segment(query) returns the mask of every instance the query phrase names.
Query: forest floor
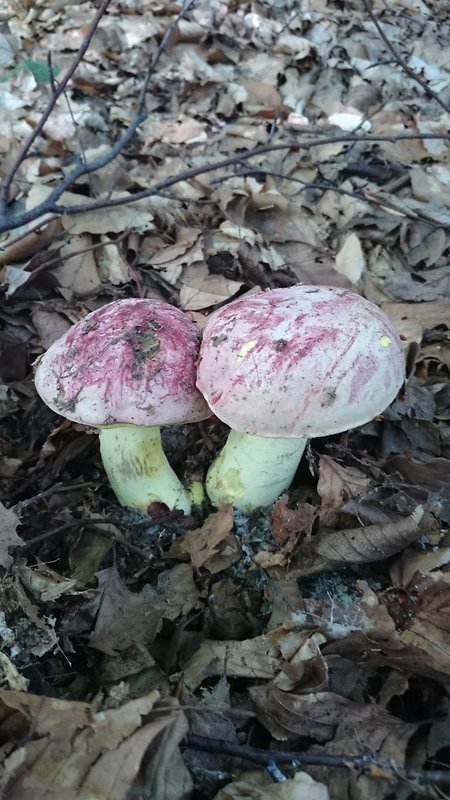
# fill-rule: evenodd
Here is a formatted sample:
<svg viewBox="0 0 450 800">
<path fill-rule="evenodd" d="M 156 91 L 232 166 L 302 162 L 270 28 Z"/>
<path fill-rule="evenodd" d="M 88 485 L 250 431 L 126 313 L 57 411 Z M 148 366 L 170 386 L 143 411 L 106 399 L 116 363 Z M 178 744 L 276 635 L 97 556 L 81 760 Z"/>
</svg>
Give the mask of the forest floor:
<svg viewBox="0 0 450 800">
<path fill-rule="evenodd" d="M 362 0 L 199 1 L 185 6 L 161 0 L 111 0 L 74 75 L 28 154 L 15 166 L 9 193 L 20 213 L 42 207 L 42 213 L 0 234 L 2 301 L 0 307 L 0 564 L 3 570 L 0 586 L 0 797 L 9 800 L 158 800 L 255 798 L 262 800 L 406 800 L 448 797 L 450 780 L 450 7 L 447 2 Z M 206 502 L 190 516 L 170 512 L 153 518 L 118 506 L 102 468 L 95 431 L 55 416 L 36 395 L 33 362 L 71 325 L 104 304 L 123 297 L 157 298 L 178 306 L 202 328 L 209 313 L 238 295 L 300 283 L 351 288 L 382 308 L 403 338 L 408 378 L 396 401 L 376 420 L 344 434 L 312 441 L 290 490 L 271 507 L 249 517 L 229 507 L 216 510 Z M 0 174 L 3 181 L 89 33 L 99 2 L 0 1 Z M 227 427 L 215 418 L 165 430 L 163 436 L 168 459 L 183 480 L 201 479 L 227 436 Z M 101 158 L 134 120 L 146 74 L 146 116 L 118 154 L 93 173 L 82 172 L 59 200 L 68 213 L 54 213 L 45 200 L 77 164 Z M 157 184 L 157 191 L 133 203 L 130 197 Z"/>
</svg>

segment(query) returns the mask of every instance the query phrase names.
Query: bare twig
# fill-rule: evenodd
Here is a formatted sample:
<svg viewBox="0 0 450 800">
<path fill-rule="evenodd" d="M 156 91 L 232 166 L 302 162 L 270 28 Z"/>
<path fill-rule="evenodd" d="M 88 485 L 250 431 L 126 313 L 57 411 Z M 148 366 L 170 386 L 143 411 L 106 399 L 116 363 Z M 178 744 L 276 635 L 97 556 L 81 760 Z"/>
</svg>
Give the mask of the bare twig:
<svg viewBox="0 0 450 800">
<path fill-rule="evenodd" d="M 17 213 L 14 218 L 0 224 L 0 233 L 28 223 L 47 213 L 71 215 L 120 206 L 154 196 L 174 185 L 202 175 L 240 164 L 252 158 L 272 152 L 307 150 L 322 145 L 338 143 L 350 143 L 358 141 L 373 142 L 389 142 L 393 143 L 406 140 L 425 140 L 430 139 L 450 141 L 450 133 L 431 133 L 427 134 L 411 133 L 388 135 L 367 134 L 363 137 L 352 134 L 325 136 L 314 139 L 298 141 L 295 140 L 279 144 L 266 144 L 257 146 L 243 153 L 220 160 L 212 164 L 207 163 L 199 167 L 189 169 L 158 182 L 152 186 L 131 195 L 126 195 L 116 198 L 107 198 L 77 205 L 67 206 L 58 203 L 59 198 L 68 187 L 78 177 L 98 169 L 111 160 L 109 156 L 113 151 L 116 156 L 123 146 L 123 142 L 129 133 L 129 128 L 120 140 L 109 150 L 107 155 L 96 160 L 87 165 L 80 165 L 41 203 L 29 211 Z"/>
<path fill-rule="evenodd" d="M 91 42 L 95 32 L 102 17 L 110 4 L 111 0 L 103 0 L 85 37 L 73 61 L 66 74 L 51 97 L 46 108 L 34 129 L 24 144 L 5 178 L 2 186 L 0 190 L 0 211 L 7 216 L 10 191 L 11 185 L 17 171 L 21 164 L 26 158 L 33 144 L 42 131 L 54 108 L 59 98 L 64 92 L 68 84 L 79 65 Z"/>
<path fill-rule="evenodd" d="M 348 196 L 374 206 L 390 208 L 410 220 L 421 223 L 429 227 L 433 230 L 450 230 L 450 223 L 436 223 L 429 217 L 425 215 L 411 210 L 405 207 L 400 203 L 390 199 L 387 195 L 375 193 L 368 188 L 362 187 L 359 191 L 355 190 L 348 190 L 328 182 L 308 182 L 301 179 L 288 176 L 268 170 L 263 170 L 264 174 L 277 179 L 300 184 L 302 192 L 308 190 L 329 191 L 339 194 Z M 238 173 L 238 177 L 246 177 L 251 175 L 255 172 L 251 170 L 243 170 Z M 225 182 L 234 176 L 226 176 L 223 178 L 217 179 L 217 183 Z"/>
<path fill-rule="evenodd" d="M 195 6 L 196 0 L 185 0 L 181 9 L 169 25 L 162 39 L 155 55 L 151 60 L 138 99 L 135 113 L 127 128 L 113 145 L 101 156 L 91 162 L 87 163 L 82 159 L 50 193 L 44 202 L 27 212 L 16 212 L 14 202 L 10 207 L 9 202 L 10 188 L 17 170 L 29 152 L 31 146 L 42 131 L 57 101 L 65 90 L 68 83 L 78 66 L 91 41 L 100 20 L 111 0 L 104 0 L 68 72 L 52 96 L 46 109 L 33 132 L 21 150 L 9 172 L 0 191 L 0 232 L 7 231 L 33 221 L 44 214 L 51 213 L 54 208 L 57 214 L 65 213 L 69 210 L 57 204 L 62 194 L 73 185 L 78 178 L 100 169 L 115 159 L 131 140 L 139 126 L 146 119 L 145 100 L 150 80 L 163 53 L 169 44 L 176 26 L 182 17 Z M 90 210 L 97 206 L 83 203 L 83 210 Z"/>
<path fill-rule="evenodd" d="M 401 768 L 393 764 L 389 764 L 377 761 L 374 755 L 369 753 L 353 756 L 303 752 L 290 752 L 271 750 L 264 750 L 248 746 L 233 744 L 229 742 L 200 736 L 195 734 L 188 734 L 185 739 L 186 746 L 195 750 L 216 754 L 222 754 L 247 760 L 265 767 L 271 763 L 288 764 L 296 768 L 306 766 L 322 766 L 344 768 L 355 768 L 365 775 L 376 778 L 391 781 L 405 780 L 422 785 L 436 784 L 450 786 L 450 772 L 443 770 L 424 770 Z"/>
<path fill-rule="evenodd" d="M 450 113 L 450 107 L 440 98 L 438 94 L 433 91 L 425 80 L 416 72 L 410 67 L 406 61 L 393 45 L 385 33 L 370 5 L 368 0 L 361 0 L 366 12 L 375 26 L 379 35 L 399 66 L 403 69 L 405 73 L 421 86 L 427 96 L 432 98 L 448 113 Z"/>
</svg>

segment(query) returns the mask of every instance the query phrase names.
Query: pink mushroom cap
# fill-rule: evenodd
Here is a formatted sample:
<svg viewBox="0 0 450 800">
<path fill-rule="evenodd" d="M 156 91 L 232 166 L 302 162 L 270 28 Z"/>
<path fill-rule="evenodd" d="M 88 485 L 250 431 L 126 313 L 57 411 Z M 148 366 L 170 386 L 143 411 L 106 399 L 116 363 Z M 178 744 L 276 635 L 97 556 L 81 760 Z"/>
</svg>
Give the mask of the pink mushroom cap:
<svg viewBox="0 0 450 800">
<path fill-rule="evenodd" d="M 196 421 L 210 416 L 210 411 L 195 385 L 199 340 L 199 333 L 194 323 L 181 311 L 163 302 L 150 299 L 126 299 L 110 303 L 89 314 L 52 345 L 42 357 L 36 370 L 35 383 L 37 391 L 46 404 L 57 413 L 73 421 L 96 426 L 123 424 L 154 426 Z"/>
<path fill-rule="evenodd" d="M 393 325 L 379 308 L 360 296 L 345 289 L 319 286 L 297 286 L 272 290 L 233 301 L 212 314 L 203 333 L 198 370 L 197 385 L 214 413 L 224 422 L 239 432 L 277 438 L 326 436 L 366 423 L 387 408 L 396 396 L 404 380 L 405 362 L 399 337 Z"/>
</svg>

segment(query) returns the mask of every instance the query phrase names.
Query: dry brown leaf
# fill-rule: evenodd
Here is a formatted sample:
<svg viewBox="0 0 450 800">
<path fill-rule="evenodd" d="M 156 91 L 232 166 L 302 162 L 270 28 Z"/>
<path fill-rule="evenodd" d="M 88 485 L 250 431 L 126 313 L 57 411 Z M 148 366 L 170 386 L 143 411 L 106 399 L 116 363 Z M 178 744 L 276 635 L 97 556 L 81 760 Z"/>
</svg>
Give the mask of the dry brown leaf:
<svg viewBox="0 0 450 800">
<path fill-rule="evenodd" d="M 0 265 L 9 264 L 29 258 L 37 252 L 52 245 L 63 233 L 63 229 L 60 220 L 54 220 L 37 232 L 33 231 L 20 237 L 16 237 L 14 232 L 10 232 L 11 244 L 8 246 L 8 239 L 2 243 L 2 247 L 0 251 Z"/>
<path fill-rule="evenodd" d="M 321 499 L 320 519 L 323 524 L 334 524 L 336 517 L 335 511 L 341 508 L 344 503 L 365 493 L 373 481 L 361 471 L 354 467 L 347 467 L 339 463 L 327 455 L 321 455 L 319 465 L 319 477 L 317 491 Z"/>
<path fill-rule="evenodd" d="M 246 798 L 250 800 L 329 800 L 329 792 L 325 785 L 314 780 L 309 774 L 302 772 L 297 772 L 292 779 L 287 779 L 278 783 L 274 783 L 272 778 L 260 772 L 253 775 L 247 775 L 245 780 L 234 781 L 228 784 L 215 795 L 214 800 L 242 800 Z"/>
<path fill-rule="evenodd" d="M 208 640 L 204 641 L 185 667 L 183 674 L 185 685 L 194 692 L 201 684 L 206 679 L 220 676 L 225 673 L 230 677 L 241 677 L 255 679 L 272 679 L 279 669 L 281 661 L 278 646 L 265 635 L 241 641 L 216 641 Z"/>
<path fill-rule="evenodd" d="M 18 671 L 9 657 L 5 653 L 0 651 L 0 680 L 2 685 L 17 691 L 26 692 L 28 687 L 29 681 L 22 676 Z M 3 630 L 2 639 L 5 632 Z"/>
<path fill-rule="evenodd" d="M 358 284 L 366 268 L 364 256 L 360 240 L 353 232 L 346 236 L 337 253 L 335 258 L 336 270 L 347 277 L 354 285 Z"/>
<path fill-rule="evenodd" d="M 177 240 L 175 244 L 164 247 L 150 257 L 149 261 L 153 268 L 158 270 L 172 285 L 176 284 L 183 271 L 183 267 L 187 267 L 192 264 L 196 270 L 204 259 L 201 236 L 201 228 L 194 228 L 180 227 L 177 232 Z"/>
<path fill-rule="evenodd" d="M 9 547 L 16 547 L 23 546 L 25 543 L 18 535 L 16 531 L 20 523 L 20 519 L 16 513 L 12 510 L 6 508 L 0 501 L 0 565 L 9 569 L 13 562 L 13 558 L 9 553 Z"/>
<path fill-rule="evenodd" d="M 305 610 L 323 618 L 325 622 L 317 628 L 325 630 L 329 641 L 323 648 L 323 656 L 338 655 L 377 669 L 388 666 L 404 673 L 428 677 L 438 681 L 448 682 L 450 671 L 448 656 L 449 627 L 448 600 L 450 593 L 450 585 L 419 573 L 414 585 L 410 584 L 407 592 L 387 592 L 382 604 L 377 594 L 371 590 L 365 582 L 359 580 L 358 587 L 363 593 L 362 600 L 349 605 L 334 598 L 326 610 L 323 601 L 305 601 Z M 413 624 L 418 610 L 418 623 Z M 399 634 L 397 628 L 401 629 L 408 628 Z M 388 609 L 384 603 L 389 603 Z"/>
<path fill-rule="evenodd" d="M 84 587 L 93 582 L 102 562 L 106 555 L 112 548 L 116 531 L 114 525 L 99 522 L 98 525 L 92 522 L 92 528 L 85 530 L 79 535 L 70 548 L 69 555 L 69 563 L 71 571 L 71 577 L 79 587 Z M 102 528 L 103 526 L 110 535 L 102 536 Z"/>
<path fill-rule="evenodd" d="M 198 605 L 199 597 L 199 590 L 195 583 L 193 569 L 191 564 L 180 563 L 170 569 L 159 573 L 157 583 L 157 594 L 165 603 L 164 619 L 174 620 L 180 617 L 185 617 Z"/>
<path fill-rule="evenodd" d="M 179 144 L 183 143 L 190 144 L 206 141 L 207 135 L 204 124 L 192 118 L 188 118 L 180 115 L 177 120 L 172 120 L 160 121 L 152 123 L 150 131 L 145 140 L 143 147 L 144 152 L 152 144 L 157 141 L 167 142 L 173 144 Z"/>
<path fill-rule="evenodd" d="M 210 275 L 207 266 L 202 260 L 184 267 L 182 278 L 182 286 L 180 292 L 180 307 L 185 310 L 198 310 L 211 307 L 228 300 L 239 291 L 242 286 L 241 282 L 227 279 L 221 275 Z"/>
<path fill-rule="evenodd" d="M 419 524 L 424 514 L 422 506 L 417 506 L 411 515 L 391 523 L 368 525 L 364 527 L 351 529 L 344 529 L 330 533 L 322 533 L 312 538 L 310 542 L 305 542 L 299 549 L 295 556 L 295 563 L 289 577 L 310 575 L 326 569 L 335 569 L 346 564 L 359 563 L 368 563 L 384 559 L 398 552 L 413 541 L 417 540 L 421 535 Z"/>
<path fill-rule="evenodd" d="M 113 655 L 137 643 L 147 643 L 152 642 L 160 627 L 164 611 L 164 601 L 152 587 L 147 585 L 140 594 L 129 591 L 122 582 L 116 568 L 112 567 L 103 570 L 98 574 L 99 590 L 99 595 L 95 603 L 98 607 L 95 627 L 90 638 L 90 646 L 108 654 Z"/>
<path fill-rule="evenodd" d="M 277 253 L 284 264 L 293 274 L 298 282 L 308 284 L 334 286 L 355 290 L 355 288 L 347 277 L 337 271 L 334 259 L 320 248 L 301 242 L 282 242 L 272 246 L 271 251 Z"/>
<path fill-rule="evenodd" d="M 115 246 L 111 244 L 111 239 L 103 234 L 101 240 L 106 246 L 97 251 L 96 258 L 101 278 L 108 281 L 114 285 L 119 285 L 130 282 L 132 278 L 132 273 L 129 265 L 122 256 L 120 250 Z"/>
<path fill-rule="evenodd" d="M 160 746 L 160 736 L 165 734 L 164 747 L 168 756 L 174 754 L 186 728 L 180 708 L 174 699 L 158 704 L 158 693 L 154 692 L 124 704 L 121 708 L 98 711 L 87 703 L 60 700 L 14 691 L 0 690 L 0 718 L 2 727 L 7 723 L 10 733 L 7 747 L 3 751 L 3 771 L 0 778 L 0 789 L 7 800 L 89 800 L 102 797 L 111 800 L 122 800 L 133 787 L 150 746 L 157 751 Z"/>
<path fill-rule="evenodd" d="M 429 656 L 434 669 L 444 673 L 450 674 L 450 584 L 446 582 L 435 580 L 430 576 L 426 576 L 417 582 L 414 588 L 417 595 L 412 598 L 409 615 L 414 620 L 401 635 L 400 639 L 404 644 L 418 649 Z"/>
<path fill-rule="evenodd" d="M 240 559 L 240 549 L 236 537 L 232 532 L 233 524 L 233 506 L 225 506 L 215 513 L 208 516 L 201 528 L 190 531 L 169 551 L 168 556 L 173 558 L 189 556 L 192 564 L 195 568 L 205 567 L 210 572 L 214 574 L 230 566 Z"/>
<path fill-rule="evenodd" d="M 48 310 L 40 306 L 33 308 L 32 315 L 32 319 L 40 340 L 41 344 L 44 349 L 48 349 L 51 344 L 67 332 L 70 326 L 70 322 L 62 315 L 55 311 Z"/>
<path fill-rule="evenodd" d="M 340 750 L 350 755 L 352 750 L 358 752 L 366 748 L 378 756 L 381 751 L 381 745 L 385 744 L 387 737 L 395 737 L 402 740 L 411 736 L 417 726 L 395 718 L 382 709 L 370 704 L 357 704 L 335 693 L 329 692 L 322 692 L 299 695 L 289 692 L 284 692 L 274 685 L 251 687 L 249 692 L 257 711 L 257 717 L 276 739 L 285 740 L 291 736 L 309 736 L 320 742 L 325 742 L 334 738 L 341 726 L 340 739 L 350 731 L 353 735 L 347 745 L 349 749 Z M 354 736 L 355 728 L 358 732 L 358 739 Z"/>
<path fill-rule="evenodd" d="M 275 573 L 278 578 L 281 569 L 288 567 L 292 553 L 297 545 L 310 537 L 313 526 L 318 514 L 318 508 L 307 503 L 298 503 L 295 509 L 288 508 L 289 497 L 287 494 L 280 497 L 273 506 L 270 518 L 272 530 L 272 535 L 277 549 L 259 551 L 254 556 L 254 562 L 264 569 L 275 568 Z"/>
<path fill-rule="evenodd" d="M 282 668 L 272 683 L 284 691 L 295 691 L 301 694 L 323 690 L 327 687 L 328 679 L 328 670 L 327 665 L 321 653 L 320 648 L 327 640 L 323 634 L 318 632 L 312 634 L 308 631 L 288 630 L 280 637 L 278 631 L 270 632 L 269 637 L 276 636 L 281 654 L 285 662 Z"/>
<path fill-rule="evenodd" d="M 60 257 L 63 263 L 59 266 L 52 269 L 52 273 L 56 278 L 61 289 L 64 297 L 69 298 L 74 294 L 81 297 L 91 294 L 102 285 L 97 267 L 93 250 L 89 250 L 79 255 L 71 255 L 92 245 L 92 236 L 83 234 L 71 236 L 68 242 L 66 242 L 60 250 Z"/>
<path fill-rule="evenodd" d="M 365 563 L 383 559 L 397 552 L 420 535 L 419 524 L 423 515 L 423 508 L 419 505 L 410 516 L 395 522 L 382 525 L 371 525 L 361 528 L 343 530 L 317 537 L 319 541 L 314 541 L 314 548 L 316 552 L 332 562 Z"/>
<path fill-rule="evenodd" d="M 425 552 L 420 552 L 410 549 L 406 549 L 391 568 L 390 575 L 393 585 L 400 588 L 407 589 L 416 574 L 421 573 L 425 575 L 432 573 L 431 578 L 446 580 L 450 579 L 450 573 L 435 572 L 440 567 L 448 565 L 450 561 L 450 547 L 446 547 L 441 547 Z"/>
<path fill-rule="evenodd" d="M 33 596 L 44 602 L 52 601 L 66 594 L 73 594 L 76 586 L 76 581 L 65 577 L 53 570 L 44 563 L 37 559 L 37 567 L 31 568 L 24 564 L 18 566 L 17 573 L 22 582 Z"/>
<path fill-rule="evenodd" d="M 450 192 L 448 186 L 448 169 L 444 169 L 439 165 L 431 165 L 425 169 L 418 165 L 414 165 L 410 171 L 411 185 L 415 197 L 421 200 L 428 201 L 432 200 L 450 208 Z"/>
<path fill-rule="evenodd" d="M 433 458 L 424 463 L 416 461 L 406 454 L 397 454 L 384 464 L 384 470 L 389 474 L 390 479 L 401 485 L 408 484 L 412 487 L 416 487 L 424 489 L 435 495 L 436 504 L 443 503 L 450 500 L 450 460 L 445 458 Z"/>
<path fill-rule="evenodd" d="M 294 508 L 289 508 L 287 504 L 289 499 L 289 494 L 284 494 L 274 504 L 270 517 L 270 521 L 272 528 L 272 535 L 274 540 L 277 545 L 282 545 L 289 544 L 289 550 L 297 543 L 300 535 L 304 538 L 308 538 L 311 536 L 312 528 L 318 512 L 316 507 L 307 503 L 300 503 Z"/>
<path fill-rule="evenodd" d="M 380 305 L 382 309 L 394 324 L 398 332 L 405 341 L 406 344 L 413 342 L 421 343 L 423 335 L 424 329 L 431 329 L 438 325 L 448 325 L 450 318 L 450 300 L 446 298 L 442 298 L 428 302 L 411 303 L 405 302 L 385 302 Z"/>
</svg>

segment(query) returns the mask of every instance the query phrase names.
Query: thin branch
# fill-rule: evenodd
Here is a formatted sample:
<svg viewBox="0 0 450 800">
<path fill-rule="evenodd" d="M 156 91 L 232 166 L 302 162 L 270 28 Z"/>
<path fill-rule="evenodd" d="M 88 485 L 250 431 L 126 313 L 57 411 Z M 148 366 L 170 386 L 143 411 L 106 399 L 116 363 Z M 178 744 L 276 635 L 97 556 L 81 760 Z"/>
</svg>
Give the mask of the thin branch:
<svg viewBox="0 0 450 800">
<path fill-rule="evenodd" d="M 405 72 L 405 73 L 421 86 L 427 96 L 432 98 L 448 113 L 450 113 L 450 107 L 440 98 L 438 94 L 434 92 L 423 78 L 409 66 L 405 59 L 401 55 L 392 44 L 383 30 L 381 25 L 378 20 L 371 7 L 368 0 L 361 0 L 366 12 L 375 26 L 380 37 L 398 64 Z"/>
<path fill-rule="evenodd" d="M 15 174 L 37 136 L 42 130 L 57 100 L 64 91 L 70 78 L 75 71 L 88 47 L 100 19 L 111 0 L 104 0 L 79 51 L 67 74 L 52 97 L 47 108 L 35 129 L 24 146 L 5 180 L 0 193 L 0 209 L 4 218 L 0 226 L 0 233 L 25 224 L 54 209 L 59 213 L 67 213 L 68 209 L 58 207 L 57 202 L 64 192 L 73 185 L 78 178 L 100 169 L 115 159 L 131 140 L 139 126 L 146 118 L 145 104 L 146 94 L 150 80 L 161 57 L 166 48 L 179 21 L 195 6 L 196 0 L 185 0 L 181 9 L 169 25 L 158 47 L 156 54 L 150 61 L 145 79 L 138 98 L 136 111 L 128 127 L 114 144 L 103 155 L 89 163 L 80 158 L 78 163 L 50 193 L 46 200 L 28 212 L 14 214 L 14 202 L 11 208 L 8 204 L 10 187 Z M 90 210 L 92 206 L 85 204 L 85 210 Z"/>
<path fill-rule="evenodd" d="M 18 169 L 27 156 L 31 147 L 42 131 L 54 108 L 59 98 L 64 92 L 68 84 L 79 65 L 91 42 L 95 32 L 102 17 L 110 4 L 111 0 L 103 0 L 85 37 L 73 61 L 66 74 L 51 97 L 46 108 L 34 129 L 24 144 L 5 178 L 2 186 L 0 190 L 0 208 L 3 213 L 7 212 L 11 185 Z"/>
<path fill-rule="evenodd" d="M 302 192 L 308 190 L 330 191 L 338 194 L 345 195 L 377 207 L 385 207 L 390 208 L 410 220 L 421 223 L 429 227 L 433 230 L 450 230 L 450 223 L 437 223 L 425 215 L 410 210 L 392 200 L 387 197 L 381 196 L 371 191 L 370 188 L 362 187 L 359 191 L 355 190 L 348 190 L 334 185 L 328 182 L 308 182 L 303 180 L 264 169 L 264 174 L 277 179 L 300 184 L 303 187 L 299 190 Z M 246 177 L 252 175 L 255 170 L 243 170 L 238 173 L 238 177 Z M 226 176 L 217 180 L 216 183 L 221 183 L 231 179 L 235 176 Z"/>
<path fill-rule="evenodd" d="M 450 772 L 443 770 L 423 770 L 403 768 L 398 767 L 394 764 L 389 764 L 377 761 L 374 755 L 370 753 L 353 756 L 321 753 L 297 752 L 291 752 L 272 750 L 264 750 L 248 746 L 233 744 L 229 742 L 189 733 L 184 740 L 187 747 L 194 750 L 215 754 L 223 754 L 253 762 L 265 767 L 272 763 L 289 764 L 294 767 L 313 766 L 320 766 L 344 768 L 355 768 L 366 775 L 391 781 L 402 779 L 424 785 L 435 784 L 450 786 Z"/>
<path fill-rule="evenodd" d="M 291 141 L 281 144 L 266 144 L 257 146 L 246 152 L 220 160 L 212 164 L 205 164 L 199 167 L 189 169 L 158 182 L 151 187 L 135 193 L 111 199 L 102 199 L 69 207 L 59 204 L 57 200 L 69 183 L 67 179 L 63 182 L 65 188 L 58 187 L 41 203 L 31 210 L 18 213 L 8 220 L 0 223 L 0 233 L 4 232 L 28 223 L 47 213 L 71 215 L 120 206 L 160 194 L 161 191 L 181 182 L 188 181 L 201 175 L 239 164 L 257 156 L 273 152 L 306 150 L 327 144 L 361 142 L 382 142 L 386 141 L 394 143 L 406 140 L 421 140 L 432 139 L 450 141 L 450 134 L 431 133 L 427 134 L 410 133 L 390 135 L 367 134 L 363 137 L 347 133 L 343 135 L 321 137 L 307 141 Z M 83 168 L 81 164 L 76 177 L 99 168 L 105 162 L 102 157 Z"/>
</svg>

